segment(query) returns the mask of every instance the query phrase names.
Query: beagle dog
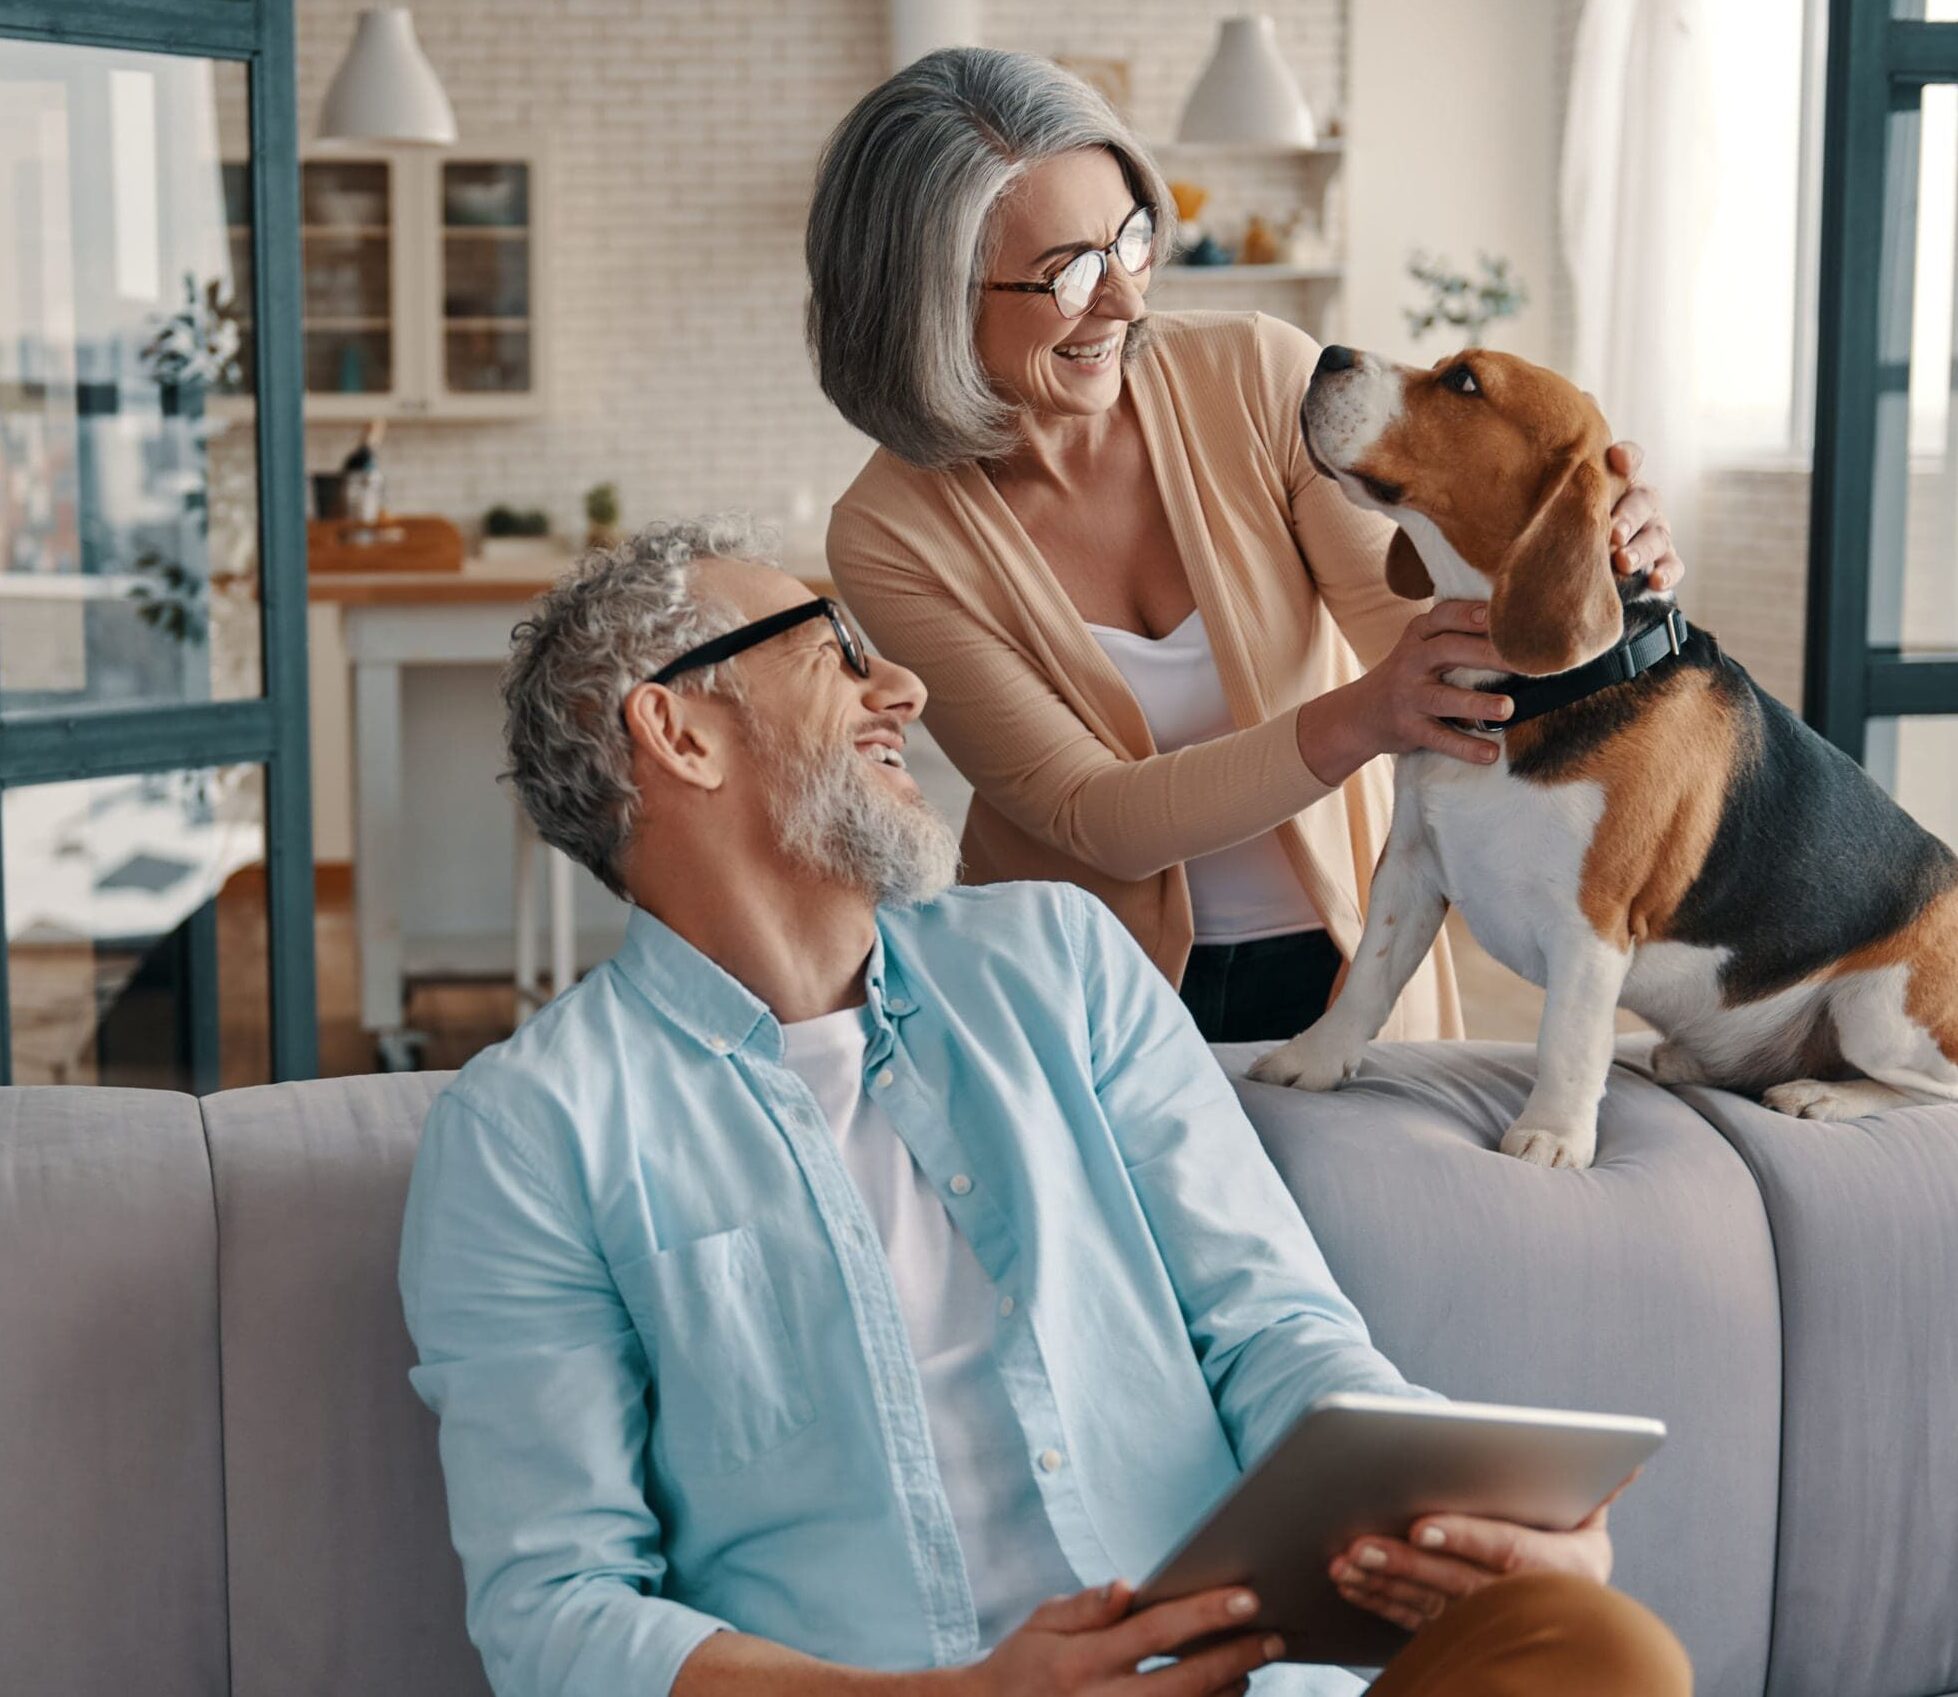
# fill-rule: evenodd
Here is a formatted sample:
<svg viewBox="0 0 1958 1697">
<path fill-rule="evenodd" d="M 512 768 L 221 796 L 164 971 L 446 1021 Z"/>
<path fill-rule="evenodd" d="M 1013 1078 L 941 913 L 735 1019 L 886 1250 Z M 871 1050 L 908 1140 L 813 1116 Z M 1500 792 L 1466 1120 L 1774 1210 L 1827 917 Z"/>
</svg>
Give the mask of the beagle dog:
<svg viewBox="0 0 1958 1697">
<path fill-rule="evenodd" d="M 1620 582 L 1608 564 L 1608 517 L 1625 481 L 1606 468 L 1610 431 L 1593 400 L 1558 375 L 1514 357 L 1473 349 L 1424 371 L 1337 346 L 1324 348 L 1301 412 L 1310 458 L 1357 502 L 1395 519 L 1386 578 L 1399 595 L 1487 601 L 1489 637 L 1509 671 L 1454 673 L 1447 681 L 1513 696 L 1511 720 L 1470 728 L 1496 737 L 1501 756 L 1484 767 L 1421 751 L 1398 760 L 1394 812 L 1357 951 L 1338 999 L 1313 1027 L 1260 1060 L 1252 1077 L 1318 1091 L 1350 1077 L 1454 903 L 1489 953 L 1545 990 L 1536 1084 L 1501 1148 L 1539 1166 L 1588 1166 L 1621 1001 L 1663 1034 L 1651 1061 L 1657 1078 L 1759 1092 L 1770 1107 L 1807 1118 L 1850 1118 L 1898 1103 L 1958 1101 L 1958 858 L 1885 795 L 1857 765 L 1764 692 L 1639 574 Z"/>
</svg>

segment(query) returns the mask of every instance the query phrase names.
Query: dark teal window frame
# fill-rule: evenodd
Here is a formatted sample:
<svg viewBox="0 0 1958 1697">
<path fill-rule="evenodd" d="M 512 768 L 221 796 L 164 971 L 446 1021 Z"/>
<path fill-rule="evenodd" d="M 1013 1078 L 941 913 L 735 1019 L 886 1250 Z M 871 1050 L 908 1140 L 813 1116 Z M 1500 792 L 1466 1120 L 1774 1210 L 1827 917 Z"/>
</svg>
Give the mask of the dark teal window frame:
<svg viewBox="0 0 1958 1697">
<path fill-rule="evenodd" d="M 1886 457 L 1880 453 L 1880 412 L 1886 400 L 1907 409 L 1909 378 L 1908 312 L 1899 346 L 1885 347 L 1884 293 L 1910 287 L 1887 274 L 1892 259 L 1914 259 L 1915 196 L 1903 193 L 1890 159 L 1893 115 L 1918 109 L 1925 84 L 1958 81 L 1958 24 L 1893 18 L 1888 0 L 1830 0 L 1822 176 L 1814 476 L 1812 488 L 1804 692 L 1805 715 L 1810 725 L 1860 761 L 1868 754 L 1868 722 L 1877 718 L 1958 714 L 1958 653 L 1909 653 L 1870 641 L 1871 581 L 1879 525 L 1903 511 L 1909 465 L 1906 445 Z"/>
<path fill-rule="evenodd" d="M 300 256 L 294 0 L 0 0 L 0 36 L 244 62 L 250 83 L 260 580 L 264 695 L 258 699 L 142 710 L 58 712 L 10 716 L 0 728 L 0 788 L 52 780 L 245 763 L 264 767 L 271 1066 L 276 1080 L 312 1077 L 318 1066 L 314 946 L 314 884 L 308 732 Z M 12 1080 L 6 949 L 0 945 L 0 1085 Z"/>
</svg>

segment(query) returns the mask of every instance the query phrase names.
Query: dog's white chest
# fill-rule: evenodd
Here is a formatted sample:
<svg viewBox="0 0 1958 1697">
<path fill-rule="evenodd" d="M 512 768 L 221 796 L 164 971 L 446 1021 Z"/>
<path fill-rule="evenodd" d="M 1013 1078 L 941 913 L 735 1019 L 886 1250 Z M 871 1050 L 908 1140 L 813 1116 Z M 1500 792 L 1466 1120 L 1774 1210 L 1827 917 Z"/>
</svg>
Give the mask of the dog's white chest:
<svg viewBox="0 0 1958 1697">
<path fill-rule="evenodd" d="M 1548 943 L 1556 932 L 1584 923 L 1579 892 L 1585 858 L 1604 808 L 1604 790 L 1594 782 L 1542 786 L 1518 780 L 1508 772 L 1506 759 L 1480 769 L 1432 753 L 1405 758 L 1400 785 L 1419 809 L 1449 902 L 1461 912 L 1479 944 L 1514 972 L 1542 984 Z"/>
</svg>

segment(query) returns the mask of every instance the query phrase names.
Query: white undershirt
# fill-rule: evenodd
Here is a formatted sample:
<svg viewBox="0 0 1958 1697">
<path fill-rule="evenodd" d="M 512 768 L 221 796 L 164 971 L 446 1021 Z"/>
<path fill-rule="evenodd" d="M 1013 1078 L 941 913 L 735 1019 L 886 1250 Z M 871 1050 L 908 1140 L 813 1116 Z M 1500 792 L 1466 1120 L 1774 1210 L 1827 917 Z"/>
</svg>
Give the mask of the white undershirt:
<svg viewBox="0 0 1958 1697">
<path fill-rule="evenodd" d="M 1052 1531 L 1034 1478 L 1033 1463 L 996 1363 L 994 1347 L 1000 1297 L 890 1120 L 863 1087 L 866 1026 L 860 1007 L 784 1026 L 784 1063 L 801 1077 L 821 1108 L 883 1245 L 923 1387 L 932 1441 L 973 1592 L 982 1647 L 989 1648 L 1049 1597 L 1074 1591 L 1079 1585 Z"/>
<path fill-rule="evenodd" d="M 1181 625 L 1159 640 L 1092 623 L 1087 627 L 1124 678 L 1142 710 L 1158 752 L 1166 753 L 1227 734 L 1235 729 L 1201 613 L 1193 610 Z M 1197 944 L 1242 942 L 1318 928 L 1324 925 L 1274 833 L 1269 831 L 1236 845 L 1185 862 Z"/>
</svg>

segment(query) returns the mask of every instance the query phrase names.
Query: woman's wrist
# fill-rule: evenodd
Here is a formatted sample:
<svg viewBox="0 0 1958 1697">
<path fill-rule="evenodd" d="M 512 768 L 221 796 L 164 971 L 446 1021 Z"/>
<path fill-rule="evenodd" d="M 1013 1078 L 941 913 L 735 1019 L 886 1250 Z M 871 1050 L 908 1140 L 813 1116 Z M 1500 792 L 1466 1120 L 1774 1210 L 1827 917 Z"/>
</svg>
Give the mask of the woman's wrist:
<svg viewBox="0 0 1958 1697">
<path fill-rule="evenodd" d="M 1365 708 L 1363 678 L 1306 701 L 1296 711 L 1295 730 L 1300 756 L 1312 774 L 1329 788 L 1335 787 L 1382 751 Z"/>
</svg>

